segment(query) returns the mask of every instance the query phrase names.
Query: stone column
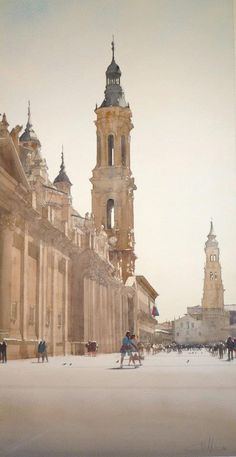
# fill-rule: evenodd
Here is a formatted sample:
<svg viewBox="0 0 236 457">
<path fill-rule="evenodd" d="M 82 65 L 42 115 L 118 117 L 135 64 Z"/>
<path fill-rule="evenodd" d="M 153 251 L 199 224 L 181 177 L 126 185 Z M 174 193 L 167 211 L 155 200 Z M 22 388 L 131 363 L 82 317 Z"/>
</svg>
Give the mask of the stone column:
<svg viewBox="0 0 236 457">
<path fill-rule="evenodd" d="M 64 282 L 64 304 L 62 321 L 63 323 L 63 336 L 62 334 L 63 340 L 63 351 L 65 356 L 67 353 L 68 332 L 68 304 L 69 302 L 68 297 L 69 289 L 68 285 L 69 279 L 69 275 L 68 270 L 69 272 L 68 263 L 68 259 L 66 259 L 65 263 Z"/>
<path fill-rule="evenodd" d="M 37 282 L 37 293 L 36 314 L 36 334 L 38 339 L 46 338 L 45 337 L 43 333 L 42 316 L 43 318 L 43 286 L 44 288 L 43 279 L 43 269 L 44 265 L 43 260 L 43 244 L 42 240 L 40 240 L 39 245 L 39 252 L 37 268 L 38 273 Z"/>
<path fill-rule="evenodd" d="M 43 337 L 46 337 L 46 327 L 47 307 L 47 302 L 48 304 L 47 296 L 47 292 L 48 272 L 48 262 L 47 258 L 48 254 L 48 246 L 47 241 L 44 241 L 43 256 L 43 270 L 42 275 L 43 275 L 42 279 L 43 283 L 42 298 L 42 333 Z"/>
<path fill-rule="evenodd" d="M 2 215 L 0 219 L 0 275 L 0 338 L 9 336 L 10 324 L 11 298 L 11 279 L 12 257 L 13 236 L 13 232 L 15 225 L 15 221 L 14 216 L 10 215 Z"/>
<path fill-rule="evenodd" d="M 22 298 L 21 319 L 21 330 L 22 340 L 27 340 L 27 317 L 28 295 L 28 225 L 25 221 L 24 236 L 23 254 L 22 257 Z"/>
<path fill-rule="evenodd" d="M 52 259 L 52 325 L 52 341 L 51 339 L 52 355 L 56 355 L 56 348 L 57 328 L 57 281 L 58 277 L 57 270 L 57 255 L 55 250 L 52 246 L 52 253 L 51 251 Z"/>
</svg>

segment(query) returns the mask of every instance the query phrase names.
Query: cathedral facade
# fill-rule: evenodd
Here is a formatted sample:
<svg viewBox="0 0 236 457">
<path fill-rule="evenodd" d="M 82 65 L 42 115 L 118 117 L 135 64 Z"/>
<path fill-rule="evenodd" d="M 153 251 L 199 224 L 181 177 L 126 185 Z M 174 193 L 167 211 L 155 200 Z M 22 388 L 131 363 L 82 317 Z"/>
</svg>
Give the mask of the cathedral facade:
<svg viewBox="0 0 236 457">
<path fill-rule="evenodd" d="M 35 357 L 38 339 L 44 338 L 47 342 L 50 355 L 71 354 L 83 354 L 87 340 L 96 340 L 101 352 L 115 352 L 119 350 L 121 338 L 128 329 L 135 333 L 144 340 L 153 338 L 156 321 L 151 314 L 158 294 L 144 277 L 135 275 L 133 192 L 136 188 L 130 166 L 130 131 L 133 127 L 131 119 L 132 114 L 120 84 L 121 73 L 114 57 L 114 44 L 112 44 L 112 61 L 107 70 L 105 97 L 100 107 L 96 107 L 97 149 L 96 165 L 92 173 L 92 213 L 82 217 L 72 204 L 71 183 L 65 168 L 64 155 L 62 150 L 60 171 L 52 183 L 49 179 L 46 162 L 42 154 L 40 142 L 32 126 L 30 107 L 25 131 L 18 125 L 10 131 L 5 113 L 0 124 L 0 337 L 8 342 L 8 353 L 11 358 Z"/>
</svg>

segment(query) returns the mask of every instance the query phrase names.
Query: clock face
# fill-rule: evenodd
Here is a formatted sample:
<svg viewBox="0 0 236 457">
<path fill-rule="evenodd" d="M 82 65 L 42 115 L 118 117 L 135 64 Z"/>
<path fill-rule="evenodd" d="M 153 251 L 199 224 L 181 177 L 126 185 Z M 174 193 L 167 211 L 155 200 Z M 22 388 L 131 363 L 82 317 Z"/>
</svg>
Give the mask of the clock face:
<svg viewBox="0 0 236 457">
<path fill-rule="evenodd" d="M 109 239 L 109 243 L 114 246 L 116 244 L 117 240 L 118 239 L 114 236 L 111 236 Z"/>
</svg>

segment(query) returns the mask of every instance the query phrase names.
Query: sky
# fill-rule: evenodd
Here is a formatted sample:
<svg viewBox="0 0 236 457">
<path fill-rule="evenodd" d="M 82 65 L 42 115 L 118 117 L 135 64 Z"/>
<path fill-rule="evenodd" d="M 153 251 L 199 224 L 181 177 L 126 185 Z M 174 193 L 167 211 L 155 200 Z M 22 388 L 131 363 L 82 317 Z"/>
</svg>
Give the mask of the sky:
<svg viewBox="0 0 236 457">
<path fill-rule="evenodd" d="M 61 148 L 63 143 L 67 173 L 72 183 L 73 206 L 83 215 L 91 209 L 91 185 L 89 181 L 96 158 L 95 104 L 103 101 L 105 86 L 105 71 L 111 60 L 111 39 L 115 36 L 115 58 L 122 71 L 121 83 L 132 111 L 134 128 L 131 133 L 131 167 L 137 188 L 135 195 L 135 230 L 137 262 L 135 274 L 144 275 L 159 294 L 157 301 L 161 321 L 177 318 L 186 312 L 186 307 L 201 304 L 205 259 L 204 246 L 212 217 L 219 245 L 226 304 L 236 303 L 236 160 L 235 135 L 235 57 L 233 18 L 233 5 L 231 0 L 7 0 L 0 0 L 1 63 L 0 82 L 0 113 L 6 112 L 10 127 L 20 124 L 25 126 L 27 119 L 27 104 L 30 99 L 33 125 L 42 145 L 42 154 L 48 165 L 50 179 L 54 179 L 59 171 Z"/>
</svg>

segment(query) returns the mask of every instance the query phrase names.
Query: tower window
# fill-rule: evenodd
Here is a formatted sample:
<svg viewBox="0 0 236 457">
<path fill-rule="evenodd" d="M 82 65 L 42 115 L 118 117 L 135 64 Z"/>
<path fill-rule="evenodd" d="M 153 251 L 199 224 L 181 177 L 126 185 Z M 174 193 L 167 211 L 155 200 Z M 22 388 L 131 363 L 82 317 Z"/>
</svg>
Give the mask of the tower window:
<svg viewBox="0 0 236 457">
<path fill-rule="evenodd" d="M 100 166 L 101 164 L 101 138 L 98 134 L 97 136 L 97 165 Z"/>
<path fill-rule="evenodd" d="M 210 272 L 210 279 L 213 280 L 214 278 L 213 272 Z"/>
<path fill-rule="evenodd" d="M 121 158 L 122 166 L 126 166 L 126 144 L 125 137 L 123 134 L 121 137 Z"/>
<path fill-rule="evenodd" d="M 108 164 L 109 166 L 113 166 L 114 164 L 114 137 L 113 135 L 109 135 L 108 138 Z"/>
<path fill-rule="evenodd" d="M 107 202 L 107 228 L 110 229 L 114 227 L 114 201 L 113 199 L 109 199 Z"/>
<path fill-rule="evenodd" d="M 210 261 L 211 261 L 215 262 L 216 260 L 216 255 L 214 254 L 215 255 L 210 255 Z"/>
</svg>

